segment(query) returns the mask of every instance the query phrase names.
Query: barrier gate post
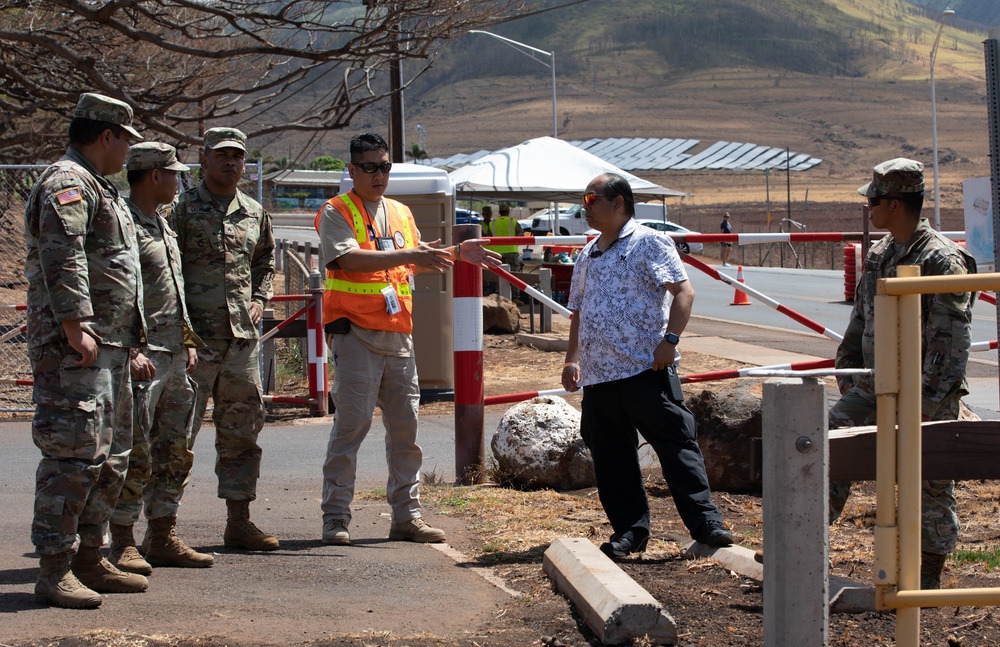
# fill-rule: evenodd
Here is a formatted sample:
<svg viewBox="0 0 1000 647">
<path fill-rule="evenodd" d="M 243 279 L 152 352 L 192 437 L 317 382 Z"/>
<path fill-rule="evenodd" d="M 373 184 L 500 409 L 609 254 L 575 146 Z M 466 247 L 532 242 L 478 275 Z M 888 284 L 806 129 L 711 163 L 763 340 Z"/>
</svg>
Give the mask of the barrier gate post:
<svg viewBox="0 0 1000 647">
<path fill-rule="evenodd" d="M 327 355 L 323 322 L 323 307 L 324 287 L 321 274 L 315 269 L 310 272 L 308 293 L 310 300 L 310 308 L 307 314 L 307 335 L 309 378 L 308 378 L 311 415 L 317 417 L 324 416 L 328 414 L 327 375 Z"/>
<path fill-rule="evenodd" d="M 465 485 L 485 482 L 485 475 L 483 347 L 482 282 L 482 269 L 478 266 L 459 261 L 453 267 L 455 411 L 455 462 L 457 483 Z M 453 241 L 456 245 L 465 240 L 480 238 L 481 230 L 479 225 L 458 225 L 453 228 Z"/>
</svg>

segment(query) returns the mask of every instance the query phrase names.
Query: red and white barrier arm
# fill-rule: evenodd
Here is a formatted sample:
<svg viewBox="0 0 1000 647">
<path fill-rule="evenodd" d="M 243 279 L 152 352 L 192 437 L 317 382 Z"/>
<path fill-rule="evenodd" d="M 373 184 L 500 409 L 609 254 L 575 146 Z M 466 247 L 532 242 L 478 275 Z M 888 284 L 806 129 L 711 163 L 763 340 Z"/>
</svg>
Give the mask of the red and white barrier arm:
<svg viewBox="0 0 1000 647">
<path fill-rule="evenodd" d="M 998 343 L 996 339 L 991 341 L 975 342 L 970 345 L 970 352 L 984 352 L 990 350 L 996 350 L 998 347 Z"/>
<path fill-rule="evenodd" d="M 489 396 L 484 399 L 484 404 L 488 406 L 490 405 L 507 404 L 519 402 L 531 399 L 536 397 L 551 396 L 564 396 L 570 393 L 564 389 L 554 389 L 530 392 L 526 392 L 494 396 Z M 578 391 L 577 394 L 582 394 L 582 391 Z"/>
<path fill-rule="evenodd" d="M 680 376 L 681 383 L 697 383 L 745 377 L 749 371 L 774 371 L 785 370 L 802 371 L 816 369 L 826 369 L 833 368 L 835 364 L 835 359 L 825 359 L 757 367 L 748 367 L 740 369 L 685 375 Z M 569 394 L 566 389 L 555 389 L 485 397 L 484 401 L 486 405 L 507 404 L 544 396 L 563 396 Z"/>
<path fill-rule="evenodd" d="M 684 262 L 689 264 L 716 279 L 725 283 L 746 294 L 753 296 L 762 302 L 808 328 L 825 336 L 839 343 L 843 340 L 842 336 L 819 323 L 785 306 L 757 290 L 750 287 L 745 283 L 741 283 L 689 255 L 682 255 Z"/>
<path fill-rule="evenodd" d="M 734 243 L 741 245 L 792 242 L 860 242 L 865 235 L 861 232 L 782 232 L 721 234 L 662 232 L 677 242 L 719 243 L 723 242 Z M 574 245 L 581 246 L 597 236 L 575 235 L 577 236 L 537 236 L 486 237 L 489 245 Z M 951 240 L 964 240 L 966 236 L 964 231 L 940 232 Z M 870 240 L 877 240 L 885 236 L 886 232 L 872 232 L 869 236 Z"/>
<path fill-rule="evenodd" d="M 681 383 L 696 383 L 738 378 L 747 376 L 749 371 L 760 370 L 790 370 L 797 371 L 832 368 L 836 365 L 834 359 L 818 360 L 760 367 L 747 367 L 739 369 L 710 372 L 698 374 L 680 376 Z"/>
<path fill-rule="evenodd" d="M 0 335 L 0 343 L 4 343 L 26 332 L 26 326 L 21 326 L 21 327 L 13 329 L 2 335 Z"/>
<path fill-rule="evenodd" d="M 990 293 L 986 292 L 980 292 L 978 295 L 978 299 L 989 304 L 996 306 L 997 304 L 997 298 Z"/>
<path fill-rule="evenodd" d="M 0 304 L 0 312 L 22 311 L 26 311 L 27 307 L 26 304 Z"/>
<path fill-rule="evenodd" d="M 34 381 L 30 379 L 18 379 L 0 378 L 0 385 L 9 385 L 27 387 L 33 386 Z"/>
<path fill-rule="evenodd" d="M 497 237 L 482 237 L 490 242 L 483 244 L 494 245 L 518 245 L 565 246 L 582 246 L 592 239 L 598 236 L 575 235 L 573 236 L 519 236 Z"/>
<path fill-rule="evenodd" d="M 258 340 L 261 344 L 275 336 L 279 331 L 288 326 L 299 317 L 306 313 L 313 307 L 308 302 L 307 305 L 292 315 L 261 336 Z"/>
<path fill-rule="evenodd" d="M 529 286 L 525 283 L 510 273 L 500 268 L 490 268 L 490 271 L 519 289 L 527 293 L 553 310 L 568 318 L 572 318 L 572 312 L 564 306 L 533 287 Z"/>
</svg>

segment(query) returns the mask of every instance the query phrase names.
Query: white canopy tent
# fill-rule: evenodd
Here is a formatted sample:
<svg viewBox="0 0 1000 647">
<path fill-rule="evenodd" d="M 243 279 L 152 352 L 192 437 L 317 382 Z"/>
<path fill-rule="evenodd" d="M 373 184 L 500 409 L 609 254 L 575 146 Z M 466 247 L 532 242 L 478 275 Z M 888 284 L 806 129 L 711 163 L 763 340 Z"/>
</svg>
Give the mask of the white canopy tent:
<svg viewBox="0 0 1000 647">
<path fill-rule="evenodd" d="M 578 202 L 591 179 L 605 173 L 614 173 L 626 178 L 638 199 L 686 196 L 690 194 L 663 187 L 628 173 L 592 154 L 563 141 L 550 137 L 540 137 L 481 157 L 449 174 L 459 197 L 523 201 Z"/>
</svg>

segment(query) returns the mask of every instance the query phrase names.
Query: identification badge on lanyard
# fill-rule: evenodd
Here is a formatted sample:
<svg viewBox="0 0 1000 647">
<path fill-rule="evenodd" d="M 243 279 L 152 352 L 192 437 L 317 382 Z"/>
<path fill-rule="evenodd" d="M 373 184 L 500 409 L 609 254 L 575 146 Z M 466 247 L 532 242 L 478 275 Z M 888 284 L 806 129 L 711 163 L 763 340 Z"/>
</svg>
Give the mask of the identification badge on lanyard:
<svg viewBox="0 0 1000 647">
<path fill-rule="evenodd" d="M 392 237 L 376 237 L 375 241 L 377 249 L 381 251 L 392 251 L 396 249 L 395 243 Z"/>
<path fill-rule="evenodd" d="M 388 314 L 393 315 L 397 314 L 402 310 L 395 290 L 392 285 L 388 285 L 380 291 L 384 298 L 386 303 L 386 307 Z"/>
</svg>

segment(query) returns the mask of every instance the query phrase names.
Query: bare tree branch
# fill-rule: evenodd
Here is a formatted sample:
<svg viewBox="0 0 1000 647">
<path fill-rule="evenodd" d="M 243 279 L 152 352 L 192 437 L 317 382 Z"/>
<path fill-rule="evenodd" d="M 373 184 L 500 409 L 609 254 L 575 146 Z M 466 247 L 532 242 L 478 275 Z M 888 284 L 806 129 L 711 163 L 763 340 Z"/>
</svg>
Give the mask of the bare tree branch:
<svg viewBox="0 0 1000 647">
<path fill-rule="evenodd" d="M 81 92 L 96 91 L 120 98 L 133 106 L 137 120 L 153 137 L 183 146 L 200 144 L 203 130 L 214 125 L 236 125 L 251 137 L 288 131 L 319 132 L 347 127 L 359 111 L 389 95 L 387 73 L 392 59 L 411 60 L 404 88 L 427 69 L 438 44 L 473 29 L 491 26 L 532 12 L 535 0 L 374 0 L 335 2 L 316 0 L 5 0 L 0 6 L 0 162 L 17 163 L 49 159 L 64 147 L 65 120 Z M 280 118 L 272 111 L 280 106 Z"/>
</svg>

